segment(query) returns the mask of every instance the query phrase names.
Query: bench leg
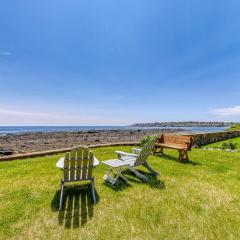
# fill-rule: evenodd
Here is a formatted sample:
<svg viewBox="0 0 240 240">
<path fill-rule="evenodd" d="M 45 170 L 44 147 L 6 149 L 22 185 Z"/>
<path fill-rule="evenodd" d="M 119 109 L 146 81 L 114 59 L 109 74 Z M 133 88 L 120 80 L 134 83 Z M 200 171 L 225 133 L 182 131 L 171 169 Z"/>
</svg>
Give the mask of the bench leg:
<svg viewBox="0 0 240 240">
<path fill-rule="evenodd" d="M 179 154 L 179 156 L 178 161 L 181 162 L 182 162 L 183 158 L 183 151 L 182 150 L 178 150 Z"/>
<path fill-rule="evenodd" d="M 188 152 L 189 151 L 185 151 L 185 156 L 184 160 L 187 161 L 189 161 Z"/>
<path fill-rule="evenodd" d="M 179 156 L 178 161 L 182 162 L 185 161 L 189 161 L 188 155 L 188 151 L 186 150 L 178 150 L 179 152 Z"/>
<path fill-rule="evenodd" d="M 159 148 L 159 152 L 158 150 L 158 147 L 156 147 L 153 152 L 153 155 L 160 155 L 160 156 L 164 155 L 163 148 Z"/>
<path fill-rule="evenodd" d="M 160 148 L 160 155 L 163 156 L 164 155 L 163 148 Z"/>
<path fill-rule="evenodd" d="M 157 152 L 157 148 L 155 146 L 152 153 L 154 156 Z"/>
</svg>

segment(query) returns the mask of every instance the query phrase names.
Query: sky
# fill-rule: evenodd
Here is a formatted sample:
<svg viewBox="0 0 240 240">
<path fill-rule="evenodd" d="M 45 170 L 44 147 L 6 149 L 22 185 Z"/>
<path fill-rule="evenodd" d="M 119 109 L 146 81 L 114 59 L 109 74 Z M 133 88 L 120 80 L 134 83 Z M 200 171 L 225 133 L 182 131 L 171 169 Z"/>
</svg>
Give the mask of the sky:
<svg viewBox="0 0 240 240">
<path fill-rule="evenodd" d="M 43 0 L 39 1 L 25 0 L 11 0 L 0 2 L 0 125 L 126 125 L 138 122 L 175 121 L 240 121 L 240 0 L 235 0 L 168 0 L 87 0 Z"/>
</svg>

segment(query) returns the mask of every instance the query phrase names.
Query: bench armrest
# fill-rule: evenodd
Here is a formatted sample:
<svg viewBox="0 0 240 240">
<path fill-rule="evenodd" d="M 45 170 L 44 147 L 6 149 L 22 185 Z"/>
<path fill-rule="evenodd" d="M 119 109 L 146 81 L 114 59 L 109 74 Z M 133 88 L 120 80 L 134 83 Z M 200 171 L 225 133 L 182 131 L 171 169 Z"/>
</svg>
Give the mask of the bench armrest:
<svg viewBox="0 0 240 240">
<path fill-rule="evenodd" d="M 162 135 L 161 137 L 157 137 L 156 140 L 155 144 L 156 143 L 163 143 L 163 140 Z"/>
</svg>

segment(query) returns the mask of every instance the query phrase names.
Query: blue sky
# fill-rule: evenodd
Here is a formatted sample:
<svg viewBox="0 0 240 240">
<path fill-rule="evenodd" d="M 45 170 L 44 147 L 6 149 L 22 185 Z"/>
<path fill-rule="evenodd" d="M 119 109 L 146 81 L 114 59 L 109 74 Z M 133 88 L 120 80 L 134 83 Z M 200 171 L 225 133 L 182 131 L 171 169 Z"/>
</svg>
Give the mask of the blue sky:
<svg viewBox="0 0 240 240">
<path fill-rule="evenodd" d="M 75 0 L 43 0 L 39 1 L 15 0 L 0 2 L 0 125 L 123 125 L 139 122 L 200 120 L 240 121 L 240 1 L 202 0 L 171 0 L 167 1 L 159 0 L 91 0 L 87 1 Z"/>
</svg>

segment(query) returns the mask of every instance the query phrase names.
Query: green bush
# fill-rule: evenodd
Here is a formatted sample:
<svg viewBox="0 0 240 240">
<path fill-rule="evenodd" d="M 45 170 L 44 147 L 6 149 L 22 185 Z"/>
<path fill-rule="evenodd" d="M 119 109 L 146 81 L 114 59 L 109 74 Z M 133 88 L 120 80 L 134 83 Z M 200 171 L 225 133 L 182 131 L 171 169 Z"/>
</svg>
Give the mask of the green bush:
<svg viewBox="0 0 240 240">
<path fill-rule="evenodd" d="M 233 150 L 237 148 L 237 143 L 234 143 L 230 141 L 231 142 L 226 142 L 222 143 L 222 149 L 228 149 Z"/>
<path fill-rule="evenodd" d="M 228 149 L 228 143 L 227 142 L 223 142 L 222 145 L 222 149 Z"/>
<path fill-rule="evenodd" d="M 240 129 L 240 124 L 235 124 L 231 126 L 226 130 L 229 131 L 239 131 Z"/>
<path fill-rule="evenodd" d="M 237 143 L 229 142 L 229 145 L 230 149 L 234 150 L 235 149 L 237 148 Z"/>
<path fill-rule="evenodd" d="M 142 146 L 151 140 L 156 138 L 156 137 L 152 135 L 148 135 L 144 137 L 140 140 L 140 146 Z"/>
</svg>

